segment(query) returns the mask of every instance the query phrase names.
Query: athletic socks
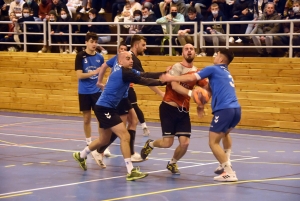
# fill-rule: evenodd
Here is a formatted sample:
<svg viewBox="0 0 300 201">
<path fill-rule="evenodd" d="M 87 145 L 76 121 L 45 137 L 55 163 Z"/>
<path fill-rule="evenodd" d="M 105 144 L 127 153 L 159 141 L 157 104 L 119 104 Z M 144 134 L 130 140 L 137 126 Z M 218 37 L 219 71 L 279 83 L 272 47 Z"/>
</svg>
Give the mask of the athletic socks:
<svg viewBox="0 0 300 201">
<path fill-rule="evenodd" d="M 154 148 L 154 141 L 150 141 L 152 142 L 149 142 L 149 146 L 152 148 Z"/>
<path fill-rule="evenodd" d="M 230 157 L 231 153 L 231 149 L 224 149 L 224 151 L 227 157 L 229 164 L 231 165 Z"/>
<path fill-rule="evenodd" d="M 146 122 L 142 123 L 141 124 L 142 129 L 147 128 Z"/>
<path fill-rule="evenodd" d="M 87 145 L 85 148 L 85 149 L 80 152 L 80 158 L 86 158 L 87 156 L 91 151 Z"/>
<path fill-rule="evenodd" d="M 178 160 L 177 160 L 173 158 L 172 158 L 169 163 L 169 164 L 173 164 L 177 163 Z"/>
<path fill-rule="evenodd" d="M 130 148 L 131 154 L 132 156 L 135 152 L 134 151 L 134 145 L 136 133 L 136 131 L 132 130 L 128 130 L 128 131 L 130 135 Z"/>
<path fill-rule="evenodd" d="M 126 165 L 127 171 L 130 175 L 131 173 L 132 168 L 133 170 L 133 165 L 131 161 L 131 158 L 125 158 L 124 160 Z"/>
<path fill-rule="evenodd" d="M 86 137 L 86 142 L 88 146 L 92 141 L 91 137 L 87 138 Z"/>
<path fill-rule="evenodd" d="M 229 174 L 234 173 L 231 167 L 231 165 L 229 161 L 224 162 L 226 163 L 221 164 L 221 165 L 224 169 L 225 172 Z"/>
</svg>

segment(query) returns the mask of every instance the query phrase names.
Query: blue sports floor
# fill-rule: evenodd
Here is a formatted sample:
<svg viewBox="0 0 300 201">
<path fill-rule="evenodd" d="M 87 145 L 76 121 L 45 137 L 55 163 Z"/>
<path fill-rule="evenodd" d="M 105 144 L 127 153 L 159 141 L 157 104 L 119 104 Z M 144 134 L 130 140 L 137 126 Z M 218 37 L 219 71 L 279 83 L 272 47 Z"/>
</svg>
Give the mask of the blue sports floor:
<svg viewBox="0 0 300 201">
<path fill-rule="evenodd" d="M 0 112 L 0 200 L 22 201 L 51 200 L 59 201 L 108 200 L 158 201 L 162 200 L 183 201 L 193 200 L 212 201 L 300 201 L 300 135 L 296 134 L 243 130 L 234 130 L 232 134 L 233 144 L 232 163 L 239 181 L 234 183 L 222 183 L 213 181 L 214 171 L 218 164 L 211 152 L 208 145 L 208 128 L 202 127 L 193 127 L 191 142 L 188 152 L 178 164 L 181 172 L 181 176 L 173 176 L 166 169 L 166 165 L 172 156 L 177 143 L 169 149 L 154 149 L 148 160 L 134 165 L 140 167 L 142 171 L 149 172 L 149 176 L 145 179 L 129 182 L 125 180 L 126 170 L 123 158 L 121 156 L 118 141 L 110 147 L 114 156 L 105 159 L 107 169 L 100 169 L 90 155 L 87 160 L 88 170 L 84 172 L 72 158 L 72 152 L 81 150 L 86 146 L 81 117 L 68 117 L 19 113 Z M 151 139 L 158 139 L 161 135 L 160 125 L 156 123 L 148 123 Z M 148 138 L 142 136 L 141 127 L 138 127 L 135 150 L 139 152 Z M 98 136 L 97 131 L 97 124 L 95 120 L 92 125 L 94 139 Z"/>
</svg>

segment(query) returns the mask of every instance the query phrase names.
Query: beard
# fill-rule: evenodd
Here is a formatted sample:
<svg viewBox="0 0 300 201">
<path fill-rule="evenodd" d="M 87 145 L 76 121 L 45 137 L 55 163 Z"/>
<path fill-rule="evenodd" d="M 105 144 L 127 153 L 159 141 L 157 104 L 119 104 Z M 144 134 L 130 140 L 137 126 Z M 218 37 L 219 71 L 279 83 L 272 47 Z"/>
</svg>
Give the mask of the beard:
<svg viewBox="0 0 300 201">
<path fill-rule="evenodd" d="M 137 53 L 138 56 L 143 56 L 144 55 L 144 51 L 140 50 L 138 50 Z"/>
<path fill-rule="evenodd" d="M 187 63 L 192 63 L 194 59 L 193 57 L 188 57 L 186 58 L 185 59 Z"/>
</svg>

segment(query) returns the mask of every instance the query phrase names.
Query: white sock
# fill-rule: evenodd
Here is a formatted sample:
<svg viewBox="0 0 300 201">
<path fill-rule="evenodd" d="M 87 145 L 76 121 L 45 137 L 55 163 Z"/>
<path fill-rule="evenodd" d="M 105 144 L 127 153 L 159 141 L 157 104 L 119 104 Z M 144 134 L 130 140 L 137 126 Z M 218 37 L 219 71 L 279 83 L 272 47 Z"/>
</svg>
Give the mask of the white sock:
<svg viewBox="0 0 300 201">
<path fill-rule="evenodd" d="M 153 145 L 154 141 L 151 141 L 149 144 L 150 147 L 153 148 L 154 148 L 154 143 Z"/>
<path fill-rule="evenodd" d="M 133 165 L 131 161 L 131 158 L 126 158 L 124 159 L 128 173 L 131 174 L 131 170 L 133 169 Z"/>
<path fill-rule="evenodd" d="M 226 155 L 228 159 L 229 164 L 231 165 L 230 157 L 231 153 L 231 149 L 224 149 Z"/>
<path fill-rule="evenodd" d="M 170 160 L 170 164 L 178 163 L 176 162 L 179 161 L 173 158 Z"/>
<path fill-rule="evenodd" d="M 144 130 L 144 128 L 147 128 L 146 122 L 142 123 L 141 122 L 141 126 Z"/>
<path fill-rule="evenodd" d="M 231 167 L 231 165 L 227 160 L 226 162 L 222 164 L 222 168 L 223 167 L 225 172 L 231 174 L 229 173 L 233 173 L 233 171 Z"/>
<path fill-rule="evenodd" d="M 80 153 L 80 158 L 84 158 L 87 157 L 87 156 L 91 151 L 87 145 L 85 148 L 86 149 L 83 149 Z"/>
<path fill-rule="evenodd" d="M 88 146 L 92 141 L 91 137 L 87 138 L 86 137 L 86 142 Z"/>
</svg>

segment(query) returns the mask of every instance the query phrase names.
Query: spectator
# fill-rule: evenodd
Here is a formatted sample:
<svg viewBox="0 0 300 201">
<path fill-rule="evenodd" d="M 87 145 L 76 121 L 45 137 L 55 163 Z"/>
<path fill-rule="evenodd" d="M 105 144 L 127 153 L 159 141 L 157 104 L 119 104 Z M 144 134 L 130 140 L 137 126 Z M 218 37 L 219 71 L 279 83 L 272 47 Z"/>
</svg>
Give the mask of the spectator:
<svg viewBox="0 0 300 201">
<path fill-rule="evenodd" d="M 261 43 L 264 42 L 268 46 L 272 46 L 273 44 L 273 36 L 266 36 L 262 35 L 265 34 L 278 33 L 280 29 L 280 24 L 278 23 L 271 23 L 265 22 L 267 23 L 260 23 L 258 24 L 256 33 L 258 34 L 262 34 L 259 36 L 252 36 L 252 39 L 256 47 L 257 46 L 261 46 Z M 268 3 L 266 6 L 266 8 L 261 20 L 261 21 L 276 20 L 280 20 L 281 18 L 277 13 L 275 10 L 275 7 L 273 3 Z M 259 56 L 265 56 L 265 54 L 262 48 L 257 48 L 257 50 L 259 54 Z M 267 50 L 267 55 L 269 56 L 273 56 L 272 52 L 273 54 L 272 48 L 266 48 Z"/>
<path fill-rule="evenodd" d="M 232 10 L 233 14 L 232 18 L 230 18 L 230 21 L 248 21 L 253 20 L 253 14 L 249 11 L 253 11 L 253 0 L 237 0 L 234 2 L 233 11 Z M 230 34 L 244 34 L 246 31 L 248 24 L 230 24 Z M 229 38 L 229 42 L 231 43 L 238 42 L 236 43 L 241 43 L 244 38 L 236 36 L 234 36 Z"/>
<path fill-rule="evenodd" d="M 211 1 L 209 0 L 191 0 L 186 2 L 190 3 L 186 5 L 188 10 L 189 7 L 195 7 L 195 10 L 196 8 L 197 13 L 201 13 L 201 8 L 204 9 L 202 8 L 207 8 L 211 5 Z"/>
<path fill-rule="evenodd" d="M 93 32 L 99 34 L 108 34 L 106 35 L 102 35 L 98 37 L 98 44 L 102 44 L 107 43 L 111 41 L 111 37 L 110 34 L 111 32 L 108 25 L 95 25 L 89 24 L 88 27 L 89 32 Z M 91 9 L 89 12 L 89 17 L 91 22 L 106 22 L 106 21 L 100 14 L 99 16 L 97 12 L 95 9 Z M 100 49 L 102 54 L 107 54 L 107 51 L 101 46 L 99 46 Z"/>
<path fill-rule="evenodd" d="M 84 44 L 85 42 L 85 36 L 73 36 L 73 40 L 72 41 L 76 44 Z M 84 20 L 84 17 L 82 13 L 81 14 L 79 8 L 77 8 L 76 13 L 76 17 L 75 22 L 86 22 L 86 20 Z M 76 33 L 87 33 L 88 31 L 88 26 L 83 24 L 80 24 L 75 32 Z M 78 47 L 75 46 L 73 51 L 72 54 L 77 54 L 78 51 L 83 50 L 84 50 L 84 46 Z"/>
<path fill-rule="evenodd" d="M 112 4 L 112 20 L 113 22 L 116 16 L 117 16 L 118 12 L 121 13 L 123 10 L 125 3 L 126 5 L 126 0 L 116 0 L 115 3 Z"/>
<path fill-rule="evenodd" d="M 0 42 L 13 42 L 20 43 L 20 39 L 19 38 L 18 33 L 20 33 L 20 28 L 18 22 L 13 20 L 16 19 L 16 16 L 14 12 L 11 12 L 9 18 L 9 19 L 11 22 L 12 23 L 8 24 L 8 30 L 5 30 L 5 32 L 14 32 L 16 33 L 11 33 L 4 36 L 5 37 L 1 39 Z M 15 46 L 8 44 L 2 44 L 0 49 L 1 51 L 5 49 L 13 49 L 13 51 L 17 51 L 17 49 L 20 49 L 21 45 Z M 6 23 L 5 25 L 7 25 Z"/>
<path fill-rule="evenodd" d="M 92 0 L 92 8 L 96 10 L 98 12 L 99 10 L 99 14 L 101 14 L 105 13 L 105 9 L 107 0 Z"/>
<path fill-rule="evenodd" d="M 193 36 L 189 35 L 190 34 L 194 34 L 195 32 L 196 31 L 197 35 L 197 38 L 199 38 L 200 34 L 199 34 L 201 26 L 200 28 L 200 24 L 202 20 L 203 22 L 203 16 L 199 13 L 197 11 L 193 6 L 189 7 L 187 12 L 188 14 L 185 18 L 185 22 L 197 22 L 197 30 L 196 30 L 194 30 L 194 25 L 181 25 L 180 29 L 178 32 L 178 39 L 180 43 L 181 46 L 183 46 L 188 43 L 194 44 Z M 198 56 L 203 57 L 201 56 L 206 56 L 206 53 L 203 51 L 202 50 L 200 54 L 199 51 L 199 41 L 197 41 L 197 52 Z"/>
<path fill-rule="evenodd" d="M 293 1 L 295 0 L 286 0 L 286 1 L 284 9 L 284 16 L 288 16 L 288 11 L 293 8 Z"/>
<path fill-rule="evenodd" d="M 142 10 L 142 8 L 141 4 L 137 2 L 134 0 L 128 0 L 128 1 L 130 4 L 130 8 L 132 13 L 136 10 Z M 124 12 L 125 8 L 125 6 L 123 10 Z"/>
<path fill-rule="evenodd" d="M 1 16 L 5 16 L 9 18 L 8 15 L 8 10 L 9 8 L 4 0 L 0 0 L 0 12 Z"/>
<path fill-rule="evenodd" d="M 170 10 L 173 5 L 175 5 L 176 6 L 178 11 L 176 12 L 178 12 L 184 16 L 186 15 L 186 3 L 185 5 L 184 0 L 164 0 L 164 1 L 159 3 L 159 7 L 160 7 L 161 14 L 163 17 L 167 15 L 171 12 Z"/>
<path fill-rule="evenodd" d="M 223 34 L 226 33 L 226 26 L 224 23 L 223 25 L 217 24 L 212 24 L 214 25 L 209 25 L 205 26 L 205 30 L 204 34 L 209 34 L 212 36 L 208 36 L 204 37 L 204 41 L 207 42 L 212 42 L 213 44 L 213 46 L 219 46 L 220 42 L 224 43 L 225 41 L 226 43 L 226 36 Z M 208 15 L 207 21 L 215 22 L 216 21 L 225 21 L 227 20 L 224 14 L 219 9 L 219 5 L 215 3 L 214 2 L 211 6 L 211 13 L 212 13 L 209 17 Z M 213 57 L 216 57 L 219 50 L 219 48 L 214 48 L 214 52 Z"/>
<path fill-rule="evenodd" d="M 70 15 L 69 11 L 66 5 L 67 4 L 65 4 L 59 0 L 52 0 L 51 10 L 54 10 L 55 11 L 57 16 L 59 16 L 61 12 L 62 8 L 66 13 L 67 11 L 67 15 Z"/>
<path fill-rule="evenodd" d="M 20 18 L 22 16 L 22 12 L 23 4 L 26 3 L 22 0 L 16 0 L 10 3 L 9 12 L 9 16 L 11 12 L 14 12 L 16 16 L 16 18 Z"/>
<path fill-rule="evenodd" d="M 40 19 L 43 20 L 45 19 L 46 20 L 50 19 L 49 18 L 49 13 L 51 9 L 52 4 L 51 1 L 52 0 L 42 0 L 40 4 L 39 5 L 39 14 L 38 14 Z"/>
<path fill-rule="evenodd" d="M 288 10 L 288 15 L 286 18 L 286 20 L 292 19 L 299 20 L 300 18 L 300 1 L 298 0 L 296 1 L 294 1 L 292 9 Z M 274 44 L 279 45 L 289 45 L 289 36 L 286 36 L 282 35 L 280 36 L 274 36 Z M 292 39 L 292 42 L 293 46 L 300 46 L 300 35 L 294 35 Z M 298 22 L 294 22 L 294 32 L 292 33 L 300 33 L 300 23 Z M 284 33 L 290 33 L 290 23 L 285 23 L 287 24 L 283 24 Z M 298 58 L 299 56 L 300 58 L 300 49 L 298 48 L 294 48 L 294 57 Z M 288 57 L 289 55 L 288 49 L 285 49 L 285 57 Z"/>
<path fill-rule="evenodd" d="M 60 11 L 60 15 L 57 20 L 57 22 L 64 22 L 64 24 L 59 24 L 57 27 L 56 33 L 60 33 L 59 34 L 57 37 L 57 42 L 60 44 L 66 44 L 64 45 L 59 46 L 59 52 L 65 54 L 66 54 L 70 53 L 69 46 L 67 45 L 69 42 L 69 35 L 66 34 L 69 34 L 73 30 L 77 30 L 77 26 L 75 25 L 72 26 L 72 30 L 69 30 L 69 27 L 68 22 L 72 22 L 72 20 L 68 12 L 68 10 L 62 9 Z"/>
<path fill-rule="evenodd" d="M 275 11 L 278 12 L 276 13 L 282 17 L 287 15 L 284 14 L 284 12 L 286 2 L 286 0 L 265 0 L 267 1 L 263 1 L 261 9 L 264 10 L 267 3 L 274 3 L 275 7 Z"/>
<path fill-rule="evenodd" d="M 27 7 L 30 8 L 31 11 L 30 15 L 34 17 L 38 18 L 39 8 L 38 4 L 33 0 L 25 0 L 27 1 L 23 4 L 23 8 Z"/>
<path fill-rule="evenodd" d="M 76 9 L 80 6 L 81 6 L 81 2 L 78 0 L 68 0 L 68 3 L 66 5 L 69 11 L 69 13 L 72 19 L 73 15 L 74 14 L 76 13 Z"/>
</svg>

